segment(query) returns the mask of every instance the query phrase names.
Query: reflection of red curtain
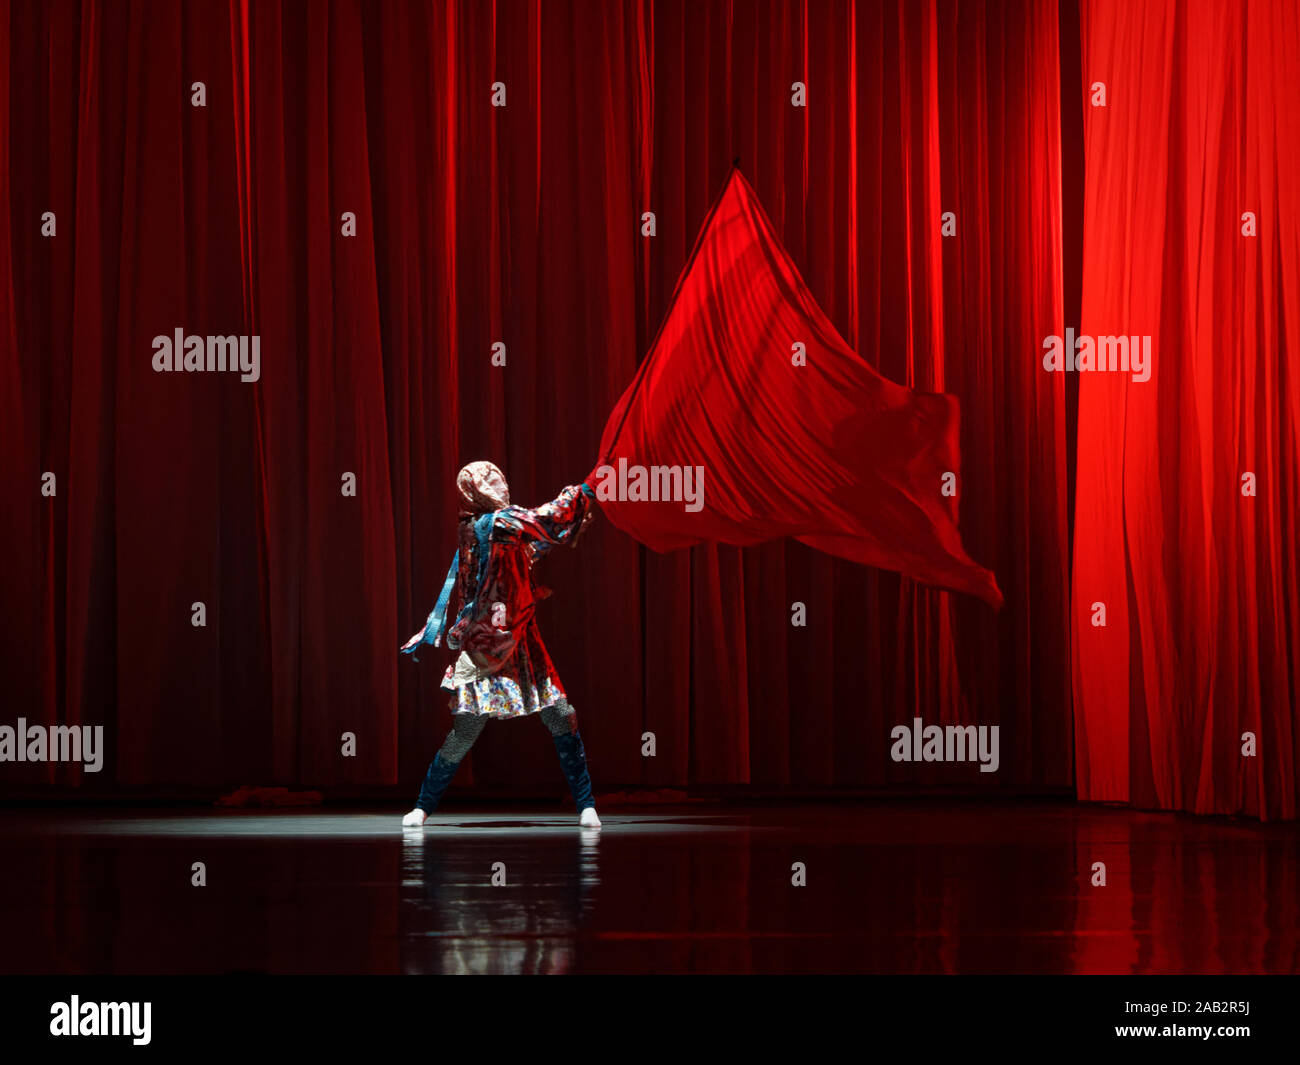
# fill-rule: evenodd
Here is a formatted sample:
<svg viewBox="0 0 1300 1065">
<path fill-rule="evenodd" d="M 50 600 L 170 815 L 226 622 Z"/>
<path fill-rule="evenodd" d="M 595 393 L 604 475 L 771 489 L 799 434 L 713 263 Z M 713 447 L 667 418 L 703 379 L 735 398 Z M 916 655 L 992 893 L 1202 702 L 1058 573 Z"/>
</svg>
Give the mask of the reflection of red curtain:
<svg viewBox="0 0 1300 1065">
<path fill-rule="evenodd" d="M 1082 335 L 1151 335 L 1153 372 L 1145 384 L 1118 374 L 1081 374 L 1072 616 L 1079 795 L 1088 798 L 1205 812 L 1295 817 L 1300 736 L 1295 732 L 1300 635 L 1296 534 L 1300 507 L 1300 245 L 1300 91 L 1300 14 L 1295 5 L 1210 0 L 1195 4 L 1086 0 L 1082 7 L 1084 84 L 1105 83 L 1106 107 L 1086 107 L 1086 194 Z M 1257 755 L 1243 758 L 1243 733 L 1256 736 Z M 1246 474 L 1254 474 L 1257 495 L 1242 494 Z M 1094 625 L 1095 604 L 1105 604 L 1106 625 Z M 1257 235 L 1244 235 L 1251 213 Z"/>
<path fill-rule="evenodd" d="M 961 532 L 971 555 L 996 573 L 1008 607 L 994 619 L 985 605 L 787 543 L 650 555 L 601 522 L 577 549 L 547 559 L 546 639 L 579 709 L 598 785 L 1069 787 L 1072 755 L 1066 660 L 1066 456 L 1063 384 L 1025 356 L 1062 326 L 1057 3 L 773 2 L 322 4 L 225 2 L 143 7 L 16 0 L 9 5 L 0 129 L 11 169 L 0 236 L 0 337 L 0 410 L 7 512 L 0 547 L 21 575 L 7 582 L 1 667 L 12 701 L 35 718 L 109 725 L 111 768 L 86 784 L 210 788 L 241 781 L 413 787 L 447 723 L 435 663 L 399 662 L 396 647 L 427 613 L 453 545 L 452 474 L 465 459 L 495 458 L 521 500 L 539 501 L 589 470 L 603 421 L 650 343 L 707 209 L 736 155 L 812 293 L 843 338 L 892 381 L 956 395 L 962 407 Z M 1001 725 L 1001 771 L 889 761 L 889 728 L 913 718 Z M 261 335 L 259 384 L 151 371 L 151 337 L 182 327 L 192 333 Z M 546 736 L 522 723 L 489 731 L 464 781 L 525 791 L 561 791 Z M 42 470 L 59 474 L 53 500 L 37 493 Z M 341 733 L 357 734 L 357 758 L 339 757 Z M 640 757 L 644 730 L 656 732 L 658 758 Z M 807 604 L 807 628 L 790 626 L 791 602 Z M 808 107 L 791 106 L 791 82 L 806 82 Z M 57 212 L 57 238 L 39 235 L 45 210 Z M 206 83 L 207 107 L 190 106 L 193 82 Z M 490 107 L 493 82 L 505 83 L 506 108 Z M 207 605 L 207 627 L 191 626 L 192 603 Z M 356 237 L 341 235 L 343 212 L 356 212 Z M 640 236 L 644 211 L 655 212 L 657 235 Z M 340 495 L 343 473 L 356 474 L 357 496 Z M 495 342 L 506 344 L 506 367 L 491 365 Z M 957 235 L 939 235 L 948 210 Z"/>
</svg>

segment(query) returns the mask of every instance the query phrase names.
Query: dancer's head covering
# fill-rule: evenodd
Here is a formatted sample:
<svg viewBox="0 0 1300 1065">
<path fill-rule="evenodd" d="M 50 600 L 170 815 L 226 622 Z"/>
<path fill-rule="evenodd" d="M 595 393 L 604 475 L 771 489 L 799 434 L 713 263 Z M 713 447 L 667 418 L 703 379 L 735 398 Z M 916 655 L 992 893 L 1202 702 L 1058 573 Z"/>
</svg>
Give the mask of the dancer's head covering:
<svg viewBox="0 0 1300 1065">
<path fill-rule="evenodd" d="M 468 464 L 459 471 L 457 479 L 461 515 L 474 515 L 503 509 L 510 506 L 509 488 L 503 474 L 497 466 L 487 461 L 476 461 Z"/>
</svg>

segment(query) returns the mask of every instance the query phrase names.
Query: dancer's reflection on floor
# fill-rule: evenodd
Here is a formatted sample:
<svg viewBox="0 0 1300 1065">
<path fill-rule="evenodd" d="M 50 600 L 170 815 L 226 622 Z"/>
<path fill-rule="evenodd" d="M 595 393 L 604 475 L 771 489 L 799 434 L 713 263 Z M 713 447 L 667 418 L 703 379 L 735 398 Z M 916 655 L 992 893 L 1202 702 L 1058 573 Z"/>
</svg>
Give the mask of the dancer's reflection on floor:
<svg viewBox="0 0 1300 1065">
<path fill-rule="evenodd" d="M 402 971 L 413 974 L 562 973 L 573 970 L 580 933 L 594 907 L 599 882 L 599 830 L 580 830 L 569 836 L 540 835 L 526 840 L 511 838 L 455 840 L 423 833 L 408 833 L 404 836 L 400 920 Z"/>
</svg>

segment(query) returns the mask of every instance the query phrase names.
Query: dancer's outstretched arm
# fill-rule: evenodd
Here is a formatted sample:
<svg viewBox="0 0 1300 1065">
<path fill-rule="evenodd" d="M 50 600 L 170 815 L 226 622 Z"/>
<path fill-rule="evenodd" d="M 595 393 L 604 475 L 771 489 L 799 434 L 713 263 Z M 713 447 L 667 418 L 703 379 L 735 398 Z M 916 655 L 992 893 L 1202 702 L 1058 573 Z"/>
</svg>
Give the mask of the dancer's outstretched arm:
<svg viewBox="0 0 1300 1065">
<path fill-rule="evenodd" d="M 532 543 L 537 553 L 565 543 L 571 544 L 594 513 L 594 491 L 586 483 L 565 488 L 556 499 L 535 509 L 511 506 L 496 513 L 491 536 L 494 541 L 505 543 Z"/>
<path fill-rule="evenodd" d="M 559 544 L 573 544 L 595 513 L 595 494 L 589 484 L 566 487 L 556 499 L 535 509 L 512 505 L 495 513 L 491 537 L 495 541 L 505 543 L 530 543 L 536 558 Z M 427 625 L 402 645 L 402 652 L 410 652 L 423 641 Z"/>
</svg>

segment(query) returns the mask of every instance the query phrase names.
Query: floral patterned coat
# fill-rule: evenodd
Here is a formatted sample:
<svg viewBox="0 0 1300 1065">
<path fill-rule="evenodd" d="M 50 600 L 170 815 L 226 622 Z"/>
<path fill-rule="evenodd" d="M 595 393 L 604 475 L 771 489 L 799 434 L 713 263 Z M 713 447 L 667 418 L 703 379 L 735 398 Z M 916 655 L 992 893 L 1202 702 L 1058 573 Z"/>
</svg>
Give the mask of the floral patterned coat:
<svg viewBox="0 0 1300 1065">
<path fill-rule="evenodd" d="M 535 616 L 536 604 L 549 593 L 534 584 L 532 568 L 536 559 L 557 545 L 574 542 L 593 506 L 594 492 L 586 485 L 566 487 L 556 499 L 535 509 L 513 506 L 494 512 L 460 519 L 454 593 L 461 610 L 446 634 L 447 645 L 462 654 L 447 670 L 441 686 L 452 694 L 452 712 L 512 718 L 535 713 L 564 699 L 566 694 L 541 638 Z M 438 630 L 430 640 L 427 629 L 425 642 L 438 642 Z M 428 624 L 436 630 L 435 619 L 437 607 Z"/>
</svg>

